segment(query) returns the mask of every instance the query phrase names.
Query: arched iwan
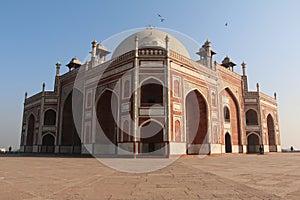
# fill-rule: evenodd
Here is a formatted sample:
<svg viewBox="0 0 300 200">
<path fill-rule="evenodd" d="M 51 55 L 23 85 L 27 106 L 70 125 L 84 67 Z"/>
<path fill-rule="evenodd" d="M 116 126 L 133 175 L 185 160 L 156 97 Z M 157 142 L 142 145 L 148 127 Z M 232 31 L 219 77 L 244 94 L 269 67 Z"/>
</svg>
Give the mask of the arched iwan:
<svg viewBox="0 0 300 200">
<path fill-rule="evenodd" d="M 190 91 L 187 95 L 185 99 L 185 120 L 186 128 L 187 150 L 187 154 L 209 154 L 208 137 L 208 112 L 206 100 L 203 96 L 197 89 Z"/>
</svg>

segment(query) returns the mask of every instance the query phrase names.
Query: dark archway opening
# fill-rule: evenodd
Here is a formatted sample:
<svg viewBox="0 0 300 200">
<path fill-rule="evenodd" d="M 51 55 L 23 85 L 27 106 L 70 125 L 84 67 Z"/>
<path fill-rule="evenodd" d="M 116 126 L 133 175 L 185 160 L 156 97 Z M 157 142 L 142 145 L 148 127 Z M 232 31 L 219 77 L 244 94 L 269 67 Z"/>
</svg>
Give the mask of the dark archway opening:
<svg viewBox="0 0 300 200">
<path fill-rule="evenodd" d="M 25 152 L 32 152 L 33 150 L 34 133 L 35 127 L 35 118 L 33 114 L 31 114 L 28 121 L 27 132 L 26 144 L 25 148 Z"/>
<path fill-rule="evenodd" d="M 118 127 L 117 123 L 118 117 L 118 96 L 111 91 L 107 90 L 102 93 L 102 94 L 97 104 L 97 111 L 96 109 L 98 123 L 96 131 L 96 144 L 100 144 L 102 145 L 101 149 L 99 153 L 104 154 L 116 154 L 117 148 L 117 139 Z"/>
<path fill-rule="evenodd" d="M 225 122 L 230 122 L 230 112 L 227 106 L 225 106 L 223 110 L 224 114 L 224 118 Z"/>
<path fill-rule="evenodd" d="M 229 133 L 226 133 L 225 136 L 225 152 L 228 153 L 232 153 L 232 148 L 231 137 Z"/>
<path fill-rule="evenodd" d="M 246 124 L 249 125 L 258 125 L 258 119 L 256 111 L 255 111 L 252 109 L 251 109 L 247 111 L 246 114 Z"/>
<path fill-rule="evenodd" d="M 250 134 L 247 138 L 247 152 L 250 153 L 259 153 L 259 137 L 255 134 L 251 133 L 253 134 Z"/>
<path fill-rule="evenodd" d="M 274 120 L 270 113 L 267 117 L 267 123 L 268 135 L 269 147 L 269 151 L 271 152 L 275 152 L 277 151 L 276 140 L 275 131 Z"/>
<path fill-rule="evenodd" d="M 78 125 L 78 130 L 76 129 L 75 122 L 79 125 L 82 117 L 82 95 L 80 95 L 78 91 L 75 93 L 71 92 L 65 101 L 63 109 L 62 123 L 61 148 L 61 152 L 64 153 L 81 153 L 81 140 L 79 134 L 80 133 L 81 133 L 80 127 Z M 72 94 L 76 95 L 72 99 Z M 72 108 L 74 104 L 74 114 Z M 75 118 L 75 120 L 73 116 L 77 117 Z"/>
<path fill-rule="evenodd" d="M 143 82 L 142 86 L 141 87 L 141 106 L 151 106 L 155 104 L 161 105 L 162 107 L 163 103 L 163 87 L 160 82 L 152 78 Z"/>
<path fill-rule="evenodd" d="M 55 141 L 55 139 L 53 135 L 49 134 L 48 134 L 44 136 L 42 140 L 42 145 L 41 149 L 42 153 L 54 153 Z"/>
<path fill-rule="evenodd" d="M 44 118 L 44 125 L 55 125 L 56 123 L 56 112 L 54 110 L 50 109 L 51 110 L 47 110 L 45 113 Z"/>
</svg>

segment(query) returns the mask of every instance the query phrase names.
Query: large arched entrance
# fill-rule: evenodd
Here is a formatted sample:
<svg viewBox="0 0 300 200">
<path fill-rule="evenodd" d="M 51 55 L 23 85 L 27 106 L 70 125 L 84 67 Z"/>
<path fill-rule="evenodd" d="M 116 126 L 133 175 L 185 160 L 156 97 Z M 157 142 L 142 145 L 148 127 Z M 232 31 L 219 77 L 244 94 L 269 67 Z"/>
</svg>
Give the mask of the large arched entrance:
<svg viewBox="0 0 300 200">
<path fill-rule="evenodd" d="M 161 155 L 165 154 L 164 150 L 163 133 L 163 126 L 155 121 L 151 120 L 141 125 L 143 126 L 140 127 L 140 138 L 141 144 L 140 151 L 142 154 L 157 155 Z"/>
<path fill-rule="evenodd" d="M 207 137 L 208 124 L 207 107 L 206 102 L 204 98 L 200 93 L 200 92 L 196 90 L 192 90 L 194 91 L 189 92 L 185 100 L 185 112 L 186 128 L 187 150 L 187 154 L 205 154 L 209 153 L 209 149 L 207 149 L 207 145 L 203 145 L 209 143 L 205 140 L 207 140 L 206 135 Z"/>
<path fill-rule="evenodd" d="M 239 153 L 243 152 L 241 134 L 241 129 L 240 122 L 241 116 L 240 118 L 239 104 L 236 97 L 235 96 L 232 91 L 228 88 L 226 88 L 223 94 L 225 95 L 222 98 L 228 102 L 227 107 L 228 105 L 229 111 L 229 119 L 227 119 L 226 120 L 226 116 L 224 116 L 225 118 L 225 119 L 224 119 L 226 123 L 230 123 L 230 130 L 231 135 L 232 145 L 236 146 L 239 148 L 238 151 Z"/>
<path fill-rule="evenodd" d="M 98 153 L 101 154 L 116 154 L 117 148 L 117 137 L 118 127 L 117 123 L 118 119 L 118 98 L 116 94 L 109 90 L 105 90 L 98 101 L 97 106 L 97 120 L 98 120 L 96 132 L 96 143 L 101 145 L 99 147 L 100 149 Z"/>
<path fill-rule="evenodd" d="M 250 153 L 259 153 L 259 137 L 255 134 L 254 133 L 250 134 L 247 138 L 247 152 Z"/>
<path fill-rule="evenodd" d="M 72 107 L 73 99 L 76 100 L 76 103 L 74 101 L 74 105 L 76 104 L 76 110 L 82 108 L 82 103 L 81 98 L 83 97 L 76 94 L 76 97 L 72 98 L 72 93 L 74 92 L 71 92 L 68 96 L 64 103 L 62 121 L 62 125 L 61 146 L 61 152 L 64 153 L 81 153 L 81 140 L 79 135 L 80 131 L 81 130 L 77 131 L 74 120 L 73 115 L 73 111 Z M 80 121 L 81 117 L 80 113 L 76 113 L 76 120 Z"/>
<path fill-rule="evenodd" d="M 43 136 L 42 142 L 42 146 L 41 151 L 44 153 L 54 153 L 55 140 L 54 136 L 50 134 L 47 134 Z"/>
<path fill-rule="evenodd" d="M 275 128 L 274 123 L 273 117 L 272 117 L 270 113 L 267 117 L 267 123 L 268 135 L 269 147 L 269 151 L 271 152 L 275 152 L 277 151 L 276 142 Z"/>
<path fill-rule="evenodd" d="M 232 148 L 231 137 L 229 133 L 227 132 L 225 135 L 225 152 L 228 153 L 232 153 Z"/>
<path fill-rule="evenodd" d="M 35 118 L 33 114 L 31 114 L 28 120 L 27 131 L 26 143 L 25 152 L 32 152 L 33 150 L 33 144 L 34 136 L 35 122 Z"/>
</svg>

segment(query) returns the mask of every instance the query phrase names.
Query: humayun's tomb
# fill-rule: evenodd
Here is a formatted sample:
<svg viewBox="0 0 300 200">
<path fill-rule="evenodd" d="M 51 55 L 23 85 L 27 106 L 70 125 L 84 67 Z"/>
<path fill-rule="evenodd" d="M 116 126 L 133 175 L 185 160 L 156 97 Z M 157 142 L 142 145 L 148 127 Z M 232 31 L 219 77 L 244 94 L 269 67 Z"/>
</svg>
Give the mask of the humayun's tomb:
<svg viewBox="0 0 300 200">
<path fill-rule="evenodd" d="M 249 91 L 247 82 L 246 63 L 241 63 L 242 75 L 234 71 L 236 64 L 227 56 L 219 63 L 212 57 L 216 54 L 212 49 L 211 44 L 208 40 L 200 48 L 198 52 L 199 60 L 193 60 L 186 48 L 180 41 L 170 34 L 154 28 L 146 28 L 127 37 L 114 49 L 112 55 L 104 45 L 96 41 L 92 41 L 91 57 L 83 64 L 75 57 L 66 65 L 70 71 L 60 75 L 61 64 L 57 61 L 54 91 L 46 91 L 43 83 L 42 91 L 30 97 L 25 94 L 20 150 L 24 152 L 43 153 L 71 153 L 105 155 L 130 156 L 200 154 L 247 153 L 257 153 L 261 147 L 266 152 L 277 152 L 281 151 L 276 93 L 272 97 L 260 92 L 258 83 L 255 91 Z"/>
</svg>

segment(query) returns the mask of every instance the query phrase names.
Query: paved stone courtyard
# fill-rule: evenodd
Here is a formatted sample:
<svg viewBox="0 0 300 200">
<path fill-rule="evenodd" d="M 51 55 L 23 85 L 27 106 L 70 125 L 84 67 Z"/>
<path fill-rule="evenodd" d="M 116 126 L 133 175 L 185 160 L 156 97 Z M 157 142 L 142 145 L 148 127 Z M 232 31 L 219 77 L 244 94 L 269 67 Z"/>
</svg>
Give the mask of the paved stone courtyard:
<svg viewBox="0 0 300 200">
<path fill-rule="evenodd" d="M 93 158 L 39 157 L 19 157 L 15 156 L 7 157 L 0 157 L 0 199 L 10 200 L 25 199 L 39 200 L 52 199 L 154 199 L 274 199 L 299 199 L 300 195 L 300 153 L 276 153 L 278 154 L 256 155 L 236 155 L 210 156 L 200 159 L 196 156 L 179 159 L 172 164 L 164 168 L 157 171 L 146 173 L 127 173 L 113 170 L 103 165 L 97 160 Z"/>
</svg>

